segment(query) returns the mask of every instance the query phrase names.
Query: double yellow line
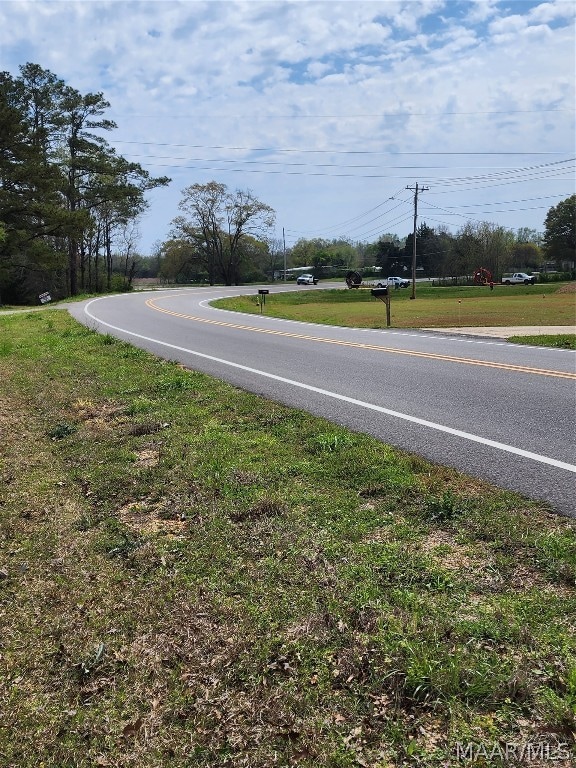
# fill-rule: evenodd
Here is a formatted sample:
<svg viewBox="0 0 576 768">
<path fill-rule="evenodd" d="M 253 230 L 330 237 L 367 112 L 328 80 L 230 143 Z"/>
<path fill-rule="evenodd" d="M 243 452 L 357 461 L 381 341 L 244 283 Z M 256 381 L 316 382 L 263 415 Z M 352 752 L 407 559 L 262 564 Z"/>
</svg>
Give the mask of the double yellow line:
<svg viewBox="0 0 576 768">
<path fill-rule="evenodd" d="M 154 310 L 172 316 L 192 321 L 240 330 L 316 342 L 409 356 L 434 360 L 486 367 L 515 372 L 540 375 L 559 378 L 563 378 L 576 381 L 576 373 L 550 370 L 460 357 L 413 351 L 370 344 L 340 340 L 285 331 L 261 328 L 200 317 L 176 312 L 157 306 L 154 299 L 148 299 L 145 305 Z"/>
</svg>

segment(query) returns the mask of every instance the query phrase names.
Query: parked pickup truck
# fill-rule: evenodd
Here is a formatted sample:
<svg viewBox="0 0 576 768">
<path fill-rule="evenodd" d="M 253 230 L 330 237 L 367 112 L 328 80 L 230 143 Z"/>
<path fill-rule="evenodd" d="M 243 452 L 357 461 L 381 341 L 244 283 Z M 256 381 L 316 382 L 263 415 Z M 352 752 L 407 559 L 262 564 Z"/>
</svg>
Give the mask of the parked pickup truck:
<svg viewBox="0 0 576 768">
<path fill-rule="evenodd" d="M 406 279 L 400 277 L 394 276 L 390 276 L 392 277 L 388 277 L 386 283 L 378 283 L 378 287 L 394 286 L 396 288 L 400 288 L 409 287 L 410 281 Z"/>
<path fill-rule="evenodd" d="M 511 275 L 503 276 L 502 283 L 506 285 L 517 284 L 535 284 L 536 280 L 535 276 L 520 272 L 518 272 Z"/>
</svg>

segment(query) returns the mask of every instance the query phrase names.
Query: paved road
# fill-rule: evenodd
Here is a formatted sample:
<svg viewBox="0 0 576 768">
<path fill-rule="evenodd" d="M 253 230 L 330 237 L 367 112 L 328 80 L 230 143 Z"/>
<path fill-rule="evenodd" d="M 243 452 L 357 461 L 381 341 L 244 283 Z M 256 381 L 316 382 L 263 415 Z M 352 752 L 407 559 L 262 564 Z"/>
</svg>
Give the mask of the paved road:
<svg viewBox="0 0 576 768">
<path fill-rule="evenodd" d="M 576 517 L 575 433 L 576 353 L 568 351 L 508 344 L 502 341 L 449 334 L 437 331 L 361 330 L 308 324 L 218 310 L 209 306 L 209 300 L 248 291 L 244 288 L 201 288 L 151 292 L 99 298 L 69 308 L 73 315 L 85 323 L 154 352 L 267 397 L 375 436 L 383 441 L 550 504 L 556 510 Z"/>
</svg>

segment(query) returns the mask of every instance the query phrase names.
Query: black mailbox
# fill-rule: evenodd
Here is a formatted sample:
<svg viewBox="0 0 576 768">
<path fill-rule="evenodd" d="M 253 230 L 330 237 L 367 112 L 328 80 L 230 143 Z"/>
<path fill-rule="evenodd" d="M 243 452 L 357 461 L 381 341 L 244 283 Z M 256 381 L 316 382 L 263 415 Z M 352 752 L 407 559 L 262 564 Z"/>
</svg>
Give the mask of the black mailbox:
<svg viewBox="0 0 576 768">
<path fill-rule="evenodd" d="M 262 314 L 263 310 L 263 306 L 264 306 L 266 301 L 266 297 L 269 293 L 269 289 L 258 289 L 258 292 L 259 296 L 257 300 L 260 307 L 260 311 Z"/>
<path fill-rule="evenodd" d="M 386 297 L 388 296 L 388 288 L 386 287 L 381 287 L 383 288 L 379 288 L 371 289 L 371 294 L 377 298 Z"/>
</svg>

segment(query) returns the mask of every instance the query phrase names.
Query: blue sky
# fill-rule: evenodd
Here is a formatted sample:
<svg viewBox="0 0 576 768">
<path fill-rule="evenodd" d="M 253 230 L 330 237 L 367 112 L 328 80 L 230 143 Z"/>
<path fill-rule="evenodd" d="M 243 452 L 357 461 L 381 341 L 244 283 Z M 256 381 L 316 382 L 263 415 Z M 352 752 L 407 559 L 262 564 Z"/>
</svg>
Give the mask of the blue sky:
<svg viewBox="0 0 576 768">
<path fill-rule="evenodd" d="M 107 116 L 119 126 L 106 137 L 120 154 L 143 165 L 152 174 L 172 177 L 170 187 L 150 193 L 150 208 L 139 224 L 143 254 L 168 237 L 184 186 L 216 180 L 234 189 L 248 189 L 277 211 L 277 238 L 285 232 L 288 246 L 301 237 L 345 237 L 370 243 L 386 232 L 405 236 L 412 228 L 412 192 L 406 188 L 418 183 L 430 188 L 419 200 L 419 221 L 456 230 L 469 220 L 542 230 L 548 209 L 575 191 L 575 3 L 569 0 L 543 2 L 432 0 L 364 0 L 204 1 L 0 0 L 0 68 L 17 76 L 20 65 L 31 62 L 49 70 L 83 93 L 102 92 L 112 106 Z"/>
</svg>

